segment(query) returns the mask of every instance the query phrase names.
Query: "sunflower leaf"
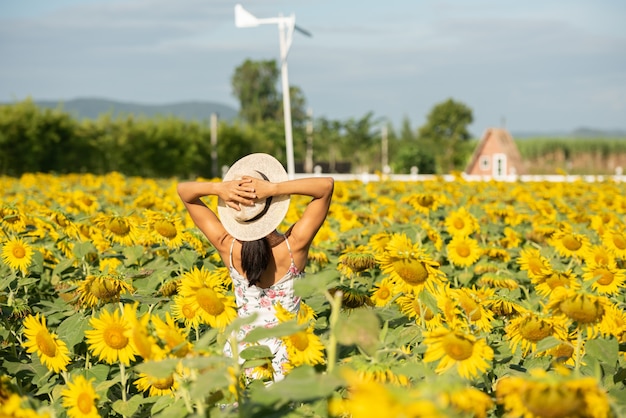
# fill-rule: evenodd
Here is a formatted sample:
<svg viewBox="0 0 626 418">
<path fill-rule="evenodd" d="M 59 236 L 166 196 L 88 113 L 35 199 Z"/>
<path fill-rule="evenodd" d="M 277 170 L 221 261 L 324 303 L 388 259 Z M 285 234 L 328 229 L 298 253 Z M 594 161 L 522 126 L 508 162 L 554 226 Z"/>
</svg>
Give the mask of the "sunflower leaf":
<svg viewBox="0 0 626 418">
<path fill-rule="evenodd" d="M 546 351 L 559 345 L 563 342 L 553 336 L 549 336 L 545 338 L 544 338 L 537 342 L 535 352 L 540 353 Z"/>
<path fill-rule="evenodd" d="M 333 333 L 337 336 L 337 341 L 343 345 L 357 345 L 368 354 L 372 355 L 378 347 L 381 327 L 380 319 L 373 310 L 366 308 L 352 309 L 349 314 L 340 315 Z"/>
<path fill-rule="evenodd" d="M 83 341 L 85 337 L 85 331 L 89 326 L 89 318 L 79 313 L 75 313 L 61 322 L 57 328 L 57 333 L 60 339 L 64 341 L 70 348 Z"/>
<path fill-rule="evenodd" d="M 123 247 L 123 254 L 125 258 L 125 265 L 130 266 L 135 264 L 139 264 L 138 261 L 142 255 L 146 252 L 144 247 L 140 245 L 136 245 L 134 246 Z"/>
<path fill-rule="evenodd" d="M 290 321 L 288 322 L 282 323 L 270 328 L 261 327 L 255 328 L 249 332 L 243 340 L 245 342 L 256 342 L 260 340 L 265 338 L 269 338 L 273 337 L 278 338 L 287 336 L 292 335 L 304 329 L 306 327 L 294 321 Z"/>
<path fill-rule="evenodd" d="M 598 338 L 596 339 L 591 339 L 585 343 L 585 357 L 589 356 L 596 359 L 605 367 L 610 367 L 613 371 L 619 358 L 619 345 L 616 339 L 612 338 L 608 339 L 604 338 Z"/>
<path fill-rule="evenodd" d="M 270 358 L 274 356 L 268 346 L 264 345 L 255 345 L 247 347 L 239 353 L 242 359 L 249 360 L 261 358 Z"/>
<path fill-rule="evenodd" d="M 172 259 L 176 261 L 181 267 L 186 270 L 190 270 L 194 265 L 198 259 L 198 255 L 196 251 L 185 249 L 183 249 L 178 252 L 172 255 Z"/>
<path fill-rule="evenodd" d="M 78 259 L 82 259 L 83 258 L 87 255 L 91 253 L 95 253 L 97 254 L 98 252 L 95 247 L 91 242 L 79 242 L 74 245 L 73 252 L 74 256 Z"/>
<path fill-rule="evenodd" d="M 327 269 L 311 275 L 309 275 L 304 279 L 295 281 L 294 286 L 295 294 L 303 298 L 306 298 L 312 295 L 317 294 L 323 290 L 332 287 L 331 284 L 339 279 L 339 272 L 335 269 Z"/>
<path fill-rule="evenodd" d="M 275 403 L 285 399 L 298 402 L 302 402 L 329 396 L 334 393 L 335 389 L 343 384 L 343 380 L 331 374 L 317 374 L 312 366 L 301 366 L 296 368 L 287 375 L 284 380 L 275 383 L 266 390 L 257 390 L 252 393 L 252 401 L 259 401 L 266 405 Z"/>
<path fill-rule="evenodd" d="M 147 374 L 153 377 L 158 379 L 165 378 L 169 377 L 176 369 L 177 365 L 180 363 L 180 359 L 176 358 L 168 358 L 163 360 L 155 361 L 147 361 L 143 363 L 135 365 L 135 368 L 138 372 Z"/>
<path fill-rule="evenodd" d="M 126 401 L 120 400 L 113 402 L 112 407 L 115 411 L 125 416 L 132 416 L 136 412 L 140 405 L 144 402 L 144 398 L 142 394 L 137 394 L 132 397 Z"/>
</svg>

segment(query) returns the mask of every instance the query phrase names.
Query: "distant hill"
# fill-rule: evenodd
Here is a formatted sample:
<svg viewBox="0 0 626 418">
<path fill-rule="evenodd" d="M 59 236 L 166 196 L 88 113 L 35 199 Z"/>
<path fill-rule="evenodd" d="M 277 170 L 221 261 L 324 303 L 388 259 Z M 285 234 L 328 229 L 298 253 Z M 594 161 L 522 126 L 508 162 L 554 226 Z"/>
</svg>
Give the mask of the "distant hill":
<svg viewBox="0 0 626 418">
<path fill-rule="evenodd" d="M 220 103 L 193 101 L 157 105 L 126 102 L 95 98 L 80 98 L 64 101 L 45 101 L 33 100 L 36 105 L 46 108 L 59 108 L 79 119 L 96 119 L 101 115 L 109 113 L 114 117 L 126 115 L 141 116 L 149 118 L 160 116 L 172 116 L 186 120 L 195 120 L 200 121 L 209 120 L 212 113 L 216 113 L 221 120 L 231 121 L 237 116 L 238 111 L 231 107 Z"/>
<path fill-rule="evenodd" d="M 581 127 L 568 132 L 564 131 L 523 131 L 511 132 L 512 136 L 516 139 L 547 138 L 570 138 L 574 139 L 597 138 L 626 138 L 626 131 L 622 130 L 605 130 L 583 127 Z"/>
</svg>

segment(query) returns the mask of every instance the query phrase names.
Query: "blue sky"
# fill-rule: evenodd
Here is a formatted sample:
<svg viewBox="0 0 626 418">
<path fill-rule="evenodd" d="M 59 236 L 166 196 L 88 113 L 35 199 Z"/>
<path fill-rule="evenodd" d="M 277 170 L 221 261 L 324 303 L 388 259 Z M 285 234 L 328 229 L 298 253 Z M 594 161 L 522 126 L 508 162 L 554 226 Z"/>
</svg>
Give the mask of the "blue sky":
<svg viewBox="0 0 626 418">
<path fill-rule="evenodd" d="M 301 87 L 315 116 L 343 120 L 361 117 L 371 110 L 376 117 L 389 119 L 398 129 L 403 118 L 408 118 L 415 129 L 423 124 L 433 106 L 451 98 L 472 108 L 475 120 L 469 129 L 477 136 L 487 127 L 504 125 L 512 131 L 569 131 L 580 127 L 626 130 L 626 2 L 618 0 L 437 0 L 342 0 L 241 0 L 244 7 L 259 18 L 295 14 L 297 24 L 314 34 L 311 38 L 295 33 L 288 60 L 290 84 Z M 238 107 L 229 82 L 235 68 L 246 59 L 279 59 L 278 26 L 265 24 L 255 28 L 236 28 L 234 24 L 234 0 L 3 0 L 0 5 L 0 103 L 28 98 L 66 100 L 79 97 L 98 97 L 143 103 L 168 103 L 192 100 L 215 101 Z"/>
</svg>

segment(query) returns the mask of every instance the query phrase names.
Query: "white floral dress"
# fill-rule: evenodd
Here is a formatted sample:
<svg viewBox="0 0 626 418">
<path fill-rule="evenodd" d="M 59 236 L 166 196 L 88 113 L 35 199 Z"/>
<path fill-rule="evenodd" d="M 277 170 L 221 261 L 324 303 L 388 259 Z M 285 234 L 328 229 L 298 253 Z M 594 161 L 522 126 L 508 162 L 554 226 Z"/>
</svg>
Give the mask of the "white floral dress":
<svg viewBox="0 0 626 418">
<path fill-rule="evenodd" d="M 257 313 L 255 320 L 250 324 L 242 326 L 237 333 L 237 338 L 240 352 L 250 344 L 241 342 L 252 329 L 260 327 L 271 328 L 279 323 L 274 305 L 278 303 L 289 312 L 297 314 L 300 308 L 300 298 L 294 294 L 294 282 L 304 276 L 304 272 L 300 272 L 295 264 L 288 240 L 285 235 L 285 241 L 291 257 L 291 264 L 289 269 L 281 279 L 268 288 L 262 288 L 255 285 L 250 286 L 247 279 L 233 267 L 232 258 L 234 239 L 231 245 L 229 271 L 233 284 L 239 317 L 248 317 Z M 288 354 L 285 345 L 281 339 L 273 337 L 259 340 L 259 344 L 267 345 L 273 354 L 272 364 L 274 372 L 274 381 L 278 381 L 283 379 L 286 371 L 285 366 L 288 361 Z M 228 341 L 223 349 L 226 356 L 233 357 L 232 350 Z"/>
</svg>

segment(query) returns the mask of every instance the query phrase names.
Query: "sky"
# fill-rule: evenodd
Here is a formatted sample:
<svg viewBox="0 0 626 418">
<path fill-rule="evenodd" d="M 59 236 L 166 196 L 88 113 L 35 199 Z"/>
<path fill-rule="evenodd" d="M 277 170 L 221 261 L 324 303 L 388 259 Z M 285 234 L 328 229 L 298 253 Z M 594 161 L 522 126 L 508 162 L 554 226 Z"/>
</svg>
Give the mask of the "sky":
<svg viewBox="0 0 626 418">
<path fill-rule="evenodd" d="M 294 15 L 296 24 L 312 34 L 310 38 L 295 31 L 287 60 L 289 83 L 301 89 L 314 116 L 337 120 L 360 119 L 371 111 L 377 120 L 388 121 L 397 129 L 407 120 L 415 130 L 425 123 L 432 108 L 450 98 L 471 108 L 474 118 L 469 130 L 477 136 L 490 127 L 505 127 L 514 132 L 567 132 L 582 127 L 606 130 L 626 130 L 626 1 L 620 0 L 290 0 L 240 0 L 243 7 L 259 19 Z M 66 100 L 89 97 L 149 104 L 161 104 L 188 101 L 213 101 L 239 108 L 239 103 L 232 93 L 231 78 L 235 69 L 247 59 L 280 61 L 278 25 L 264 24 L 250 28 L 236 28 L 234 20 L 235 0 L 1 0 L 0 5 L 0 102 L 14 102 L 30 97 L 36 100 Z"/>
</svg>

